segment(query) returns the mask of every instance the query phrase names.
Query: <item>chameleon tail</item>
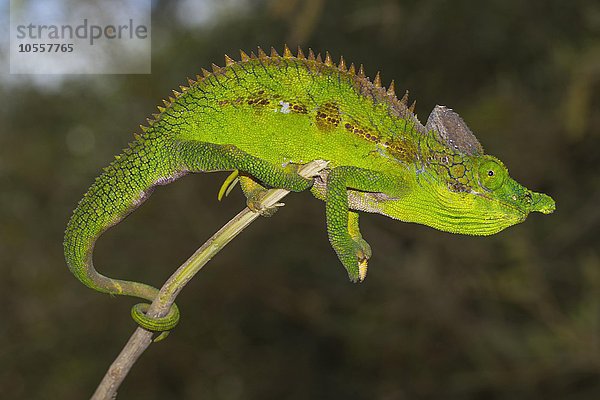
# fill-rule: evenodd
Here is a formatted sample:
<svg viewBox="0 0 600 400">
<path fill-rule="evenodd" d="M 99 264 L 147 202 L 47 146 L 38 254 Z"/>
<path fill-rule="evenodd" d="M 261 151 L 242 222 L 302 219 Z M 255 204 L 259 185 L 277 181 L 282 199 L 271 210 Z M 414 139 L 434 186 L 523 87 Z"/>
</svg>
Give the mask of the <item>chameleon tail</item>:
<svg viewBox="0 0 600 400">
<path fill-rule="evenodd" d="M 83 284 L 102 293 L 135 296 L 152 302 L 158 294 L 158 289 L 143 283 L 110 278 L 99 273 L 93 265 L 92 256 L 95 242 L 103 232 L 120 221 L 141 204 L 151 193 L 154 186 L 172 181 L 181 176 L 169 162 L 170 158 L 166 154 L 155 149 L 162 147 L 152 143 L 148 141 L 136 141 L 109 165 L 89 189 L 76 208 L 66 228 L 64 243 L 65 258 L 70 270 Z M 156 318 L 149 317 L 139 310 L 144 308 L 137 304 L 132 311 L 134 318 L 139 325 L 151 331 L 168 331 L 176 325 L 179 319 L 179 311 L 174 303 L 166 317 Z"/>
</svg>

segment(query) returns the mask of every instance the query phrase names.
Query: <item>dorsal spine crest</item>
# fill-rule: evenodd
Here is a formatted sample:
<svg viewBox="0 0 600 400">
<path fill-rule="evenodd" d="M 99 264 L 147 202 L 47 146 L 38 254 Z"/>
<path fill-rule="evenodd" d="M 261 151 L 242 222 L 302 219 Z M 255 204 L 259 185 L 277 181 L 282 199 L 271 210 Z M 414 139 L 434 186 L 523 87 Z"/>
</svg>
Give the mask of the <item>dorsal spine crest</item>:
<svg viewBox="0 0 600 400">
<path fill-rule="evenodd" d="M 312 48 L 308 48 L 307 57 L 300 46 L 295 57 L 286 44 L 281 56 L 275 48 L 271 47 L 269 56 L 260 46 L 256 48 L 258 56 L 252 51 L 249 55 L 240 49 L 240 60 L 236 61 L 228 55 L 224 55 L 225 66 L 221 67 L 215 64 L 211 64 L 211 71 L 201 67 L 201 75 L 196 75 L 196 80 L 187 78 L 188 86 L 180 86 L 180 91 L 173 90 L 173 96 L 163 100 L 164 107 L 158 106 L 159 114 L 154 114 L 152 118 L 147 118 L 149 128 L 159 119 L 163 112 L 174 104 L 181 95 L 216 74 L 225 74 L 229 68 L 233 68 L 237 65 L 261 60 L 263 62 L 277 62 L 284 59 L 294 60 L 311 63 L 311 68 L 330 68 L 355 80 L 362 94 L 371 91 L 377 94 L 375 98 L 377 102 L 388 100 L 399 112 L 399 116 L 411 120 L 416 128 L 421 127 L 420 123 L 413 114 L 416 102 L 408 106 L 408 90 L 401 99 L 397 98 L 393 79 L 388 88 L 383 87 L 380 72 L 377 73 L 372 81 L 366 76 L 363 64 L 357 68 L 353 62 L 348 67 L 342 55 L 338 64 L 334 63 L 329 51 L 325 52 L 325 58 L 323 62 L 320 54 L 316 55 Z M 148 129 L 141 131 L 145 133 Z"/>
</svg>

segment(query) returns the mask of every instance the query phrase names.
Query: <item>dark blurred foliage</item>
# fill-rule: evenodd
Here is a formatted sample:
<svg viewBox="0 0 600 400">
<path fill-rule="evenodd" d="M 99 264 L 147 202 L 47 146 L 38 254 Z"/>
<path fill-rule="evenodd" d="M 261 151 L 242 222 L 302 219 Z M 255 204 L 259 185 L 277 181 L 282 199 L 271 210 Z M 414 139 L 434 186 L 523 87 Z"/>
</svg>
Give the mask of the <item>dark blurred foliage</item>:
<svg viewBox="0 0 600 400">
<path fill-rule="evenodd" d="M 398 91 L 410 90 L 422 122 L 435 104 L 446 104 L 461 113 L 487 149 L 508 164 L 514 177 L 530 188 L 551 194 L 557 200 L 557 212 L 550 216 L 532 215 L 526 222 L 489 238 L 460 237 L 374 215 L 362 216 L 363 233 L 374 249 L 369 278 L 361 285 L 350 284 L 326 239 L 323 204 L 304 193 L 287 197 L 286 206 L 272 218 L 257 221 L 216 257 L 177 298 L 184 318 L 167 340 L 152 346 L 136 365 L 119 392 L 122 399 L 204 398 L 215 399 L 600 399 L 600 3 L 591 1 L 343 0 L 204 1 L 220 10 L 207 24 L 195 25 L 192 13 L 182 23 L 178 2 L 158 1 L 154 3 L 152 75 L 74 75 L 55 85 L 38 85 L 22 76 L 17 84 L 2 84 L 0 118 L 0 397 L 15 399 L 79 399 L 88 397 L 135 327 L 128 314 L 134 299 L 114 298 L 88 290 L 70 275 L 62 258 L 62 232 L 73 207 L 98 172 L 131 138 L 131 134 L 168 92 L 212 63 L 222 64 L 222 54 L 237 55 L 237 50 L 301 45 L 364 64 L 369 77 L 380 69 L 385 82 L 395 79 Z M 158 190 L 145 205 L 101 238 L 96 249 L 95 264 L 106 274 L 159 284 L 206 239 L 245 204 L 238 191 L 219 204 L 215 196 L 226 174 L 193 175 Z M 41 76 L 42 84 L 54 83 L 56 76 Z"/>
</svg>

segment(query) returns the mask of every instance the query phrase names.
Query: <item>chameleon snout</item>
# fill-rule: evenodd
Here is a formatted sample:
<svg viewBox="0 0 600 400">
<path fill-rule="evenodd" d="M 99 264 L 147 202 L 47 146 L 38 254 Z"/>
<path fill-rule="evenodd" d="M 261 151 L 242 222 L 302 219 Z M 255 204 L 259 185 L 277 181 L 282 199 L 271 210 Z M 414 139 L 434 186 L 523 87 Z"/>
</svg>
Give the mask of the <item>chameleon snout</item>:
<svg viewBox="0 0 600 400">
<path fill-rule="evenodd" d="M 555 202 L 551 197 L 542 193 L 531 192 L 532 199 L 531 206 L 531 212 L 540 212 L 544 214 L 549 214 L 554 212 L 556 207 Z"/>
</svg>

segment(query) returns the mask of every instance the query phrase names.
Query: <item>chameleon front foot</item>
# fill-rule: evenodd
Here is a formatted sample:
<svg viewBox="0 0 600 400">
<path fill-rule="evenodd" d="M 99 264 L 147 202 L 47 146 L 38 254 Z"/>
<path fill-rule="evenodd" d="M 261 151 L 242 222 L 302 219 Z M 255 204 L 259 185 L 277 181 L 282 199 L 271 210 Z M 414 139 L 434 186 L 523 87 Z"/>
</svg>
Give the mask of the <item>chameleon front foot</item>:
<svg viewBox="0 0 600 400">
<path fill-rule="evenodd" d="M 332 244 L 340 260 L 347 271 L 349 278 L 352 282 L 362 282 L 366 277 L 368 265 L 368 261 L 371 256 L 371 249 L 368 243 L 364 240 L 356 241 L 350 238 L 347 239 L 344 244 L 337 242 Z"/>
<path fill-rule="evenodd" d="M 167 315 L 163 317 L 150 317 L 146 314 L 151 304 L 144 303 L 140 303 L 133 306 L 131 310 L 131 315 L 134 320 L 140 327 L 153 332 L 160 332 L 160 335 L 153 341 L 157 342 L 167 337 L 169 333 L 178 323 L 180 318 L 180 314 L 178 308 L 175 304 L 172 305 Z"/>
<path fill-rule="evenodd" d="M 347 270 L 350 279 L 354 282 L 362 282 L 366 278 L 368 266 L 368 261 L 372 255 L 370 246 L 362 237 L 357 239 L 352 239 L 348 246 L 348 250 L 344 253 L 348 254 L 344 257 L 343 263 Z"/>
</svg>

